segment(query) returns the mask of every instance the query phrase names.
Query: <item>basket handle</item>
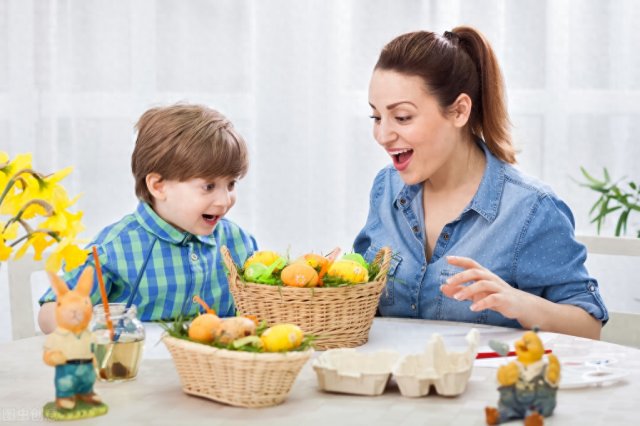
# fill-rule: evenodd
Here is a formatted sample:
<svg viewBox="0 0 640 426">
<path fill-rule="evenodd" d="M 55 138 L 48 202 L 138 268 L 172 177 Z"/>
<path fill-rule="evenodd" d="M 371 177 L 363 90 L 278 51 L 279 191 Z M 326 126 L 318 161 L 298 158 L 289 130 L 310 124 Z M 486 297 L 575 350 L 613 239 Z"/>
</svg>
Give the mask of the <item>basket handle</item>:
<svg viewBox="0 0 640 426">
<path fill-rule="evenodd" d="M 390 247 L 386 246 L 379 250 L 372 262 L 380 265 L 380 269 L 378 273 L 375 278 L 375 281 L 381 281 L 386 283 L 387 279 L 387 274 L 389 270 L 391 259 L 391 251 Z"/>
<path fill-rule="evenodd" d="M 236 282 L 238 275 L 238 271 L 235 263 L 231 256 L 229 251 L 226 245 L 223 245 L 220 249 L 223 259 L 224 263 L 227 268 L 229 272 L 229 282 Z"/>
</svg>

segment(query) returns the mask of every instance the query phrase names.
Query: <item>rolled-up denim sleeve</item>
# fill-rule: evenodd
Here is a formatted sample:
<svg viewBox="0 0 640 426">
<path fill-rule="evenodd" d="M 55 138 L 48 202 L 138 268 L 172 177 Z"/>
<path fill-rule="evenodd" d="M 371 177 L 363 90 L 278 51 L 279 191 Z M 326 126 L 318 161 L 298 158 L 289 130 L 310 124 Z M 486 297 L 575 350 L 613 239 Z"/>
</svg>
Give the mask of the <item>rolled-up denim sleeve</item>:
<svg viewBox="0 0 640 426">
<path fill-rule="evenodd" d="M 528 213 L 528 217 L 518 243 L 514 263 L 514 275 L 516 279 L 516 286 L 522 290 L 535 294 L 556 303 L 574 305 L 583 309 L 595 318 L 604 322 L 608 321 L 608 313 L 599 291 L 597 280 L 590 276 L 585 266 L 587 252 L 585 246 L 575 239 L 574 228 L 574 218 L 568 206 L 552 194 L 542 194 Z"/>
</svg>

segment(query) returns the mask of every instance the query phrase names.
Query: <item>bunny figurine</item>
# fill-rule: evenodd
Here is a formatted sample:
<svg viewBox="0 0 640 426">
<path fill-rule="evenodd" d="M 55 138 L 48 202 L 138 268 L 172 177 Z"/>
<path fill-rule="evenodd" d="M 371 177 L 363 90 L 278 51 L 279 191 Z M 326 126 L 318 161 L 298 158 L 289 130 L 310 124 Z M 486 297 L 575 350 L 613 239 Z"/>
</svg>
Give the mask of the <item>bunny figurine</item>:
<svg viewBox="0 0 640 426">
<path fill-rule="evenodd" d="M 94 269 L 88 265 L 83 271 L 75 289 L 69 290 L 65 282 L 54 273 L 49 273 L 52 287 L 57 297 L 56 316 L 57 328 L 47 338 L 44 345 L 43 359 L 46 364 L 55 367 L 55 379 L 56 397 L 54 411 L 65 412 L 75 409 L 78 401 L 84 402 L 84 406 L 99 406 L 97 410 L 85 410 L 80 414 L 76 414 L 71 418 L 90 417 L 106 413 L 106 405 L 102 404 L 100 397 L 92 390 L 96 377 L 93 366 L 92 337 L 88 327 L 92 314 L 92 304 L 89 297 L 93 284 Z M 45 406 L 45 416 L 47 416 L 47 406 Z"/>
</svg>

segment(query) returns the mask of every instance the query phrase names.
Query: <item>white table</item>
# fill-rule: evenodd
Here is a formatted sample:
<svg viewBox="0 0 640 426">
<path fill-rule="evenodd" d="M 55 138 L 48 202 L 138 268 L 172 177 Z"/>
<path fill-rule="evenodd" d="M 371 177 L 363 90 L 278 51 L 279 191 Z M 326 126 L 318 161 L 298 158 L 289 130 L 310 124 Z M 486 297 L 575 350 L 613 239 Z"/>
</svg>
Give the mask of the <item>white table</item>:
<svg viewBox="0 0 640 426">
<path fill-rule="evenodd" d="M 477 361 L 466 392 L 459 397 L 447 398 L 431 394 L 421 398 L 403 398 L 393 379 L 382 396 L 371 397 L 324 393 L 318 390 L 315 373 L 308 361 L 298 377 L 287 400 L 280 406 L 258 409 L 237 408 L 184 394 L 172 362 L 162 342 L 156 346 L 160 333 L 159 327 L 150 323 L 142 362 L 137 380 L 121 383 L 96 383 L 96 389 L 109 406 L 109 413 L 105 416 L 73 423 L 116 425 L 132 424 L 173 425 L 211 425 L 216 424 L 239 425 L 251 422 L 262 425 L 335 426 L 346 424 L 363 425 L 413 425 L 417 424 L 444 425 L 484 425 L 484 406 L 496 405 L 498 397 L 495 375 L 498 363 L 493 360 Z M 549 333 L 541 333 L 542 338 L 562 362 L 602 359 L 616 359 L 614 367 L 629 370 L 626 380 L 607 386 L 559 391 L 556 412 L 545 422 L 550 425 L 610 425 L 637 424 L 640 413 L 640 350 L 602 342 Z M 41 407 L 54 398 L 53 369 L 41 361 L 44 338 L 40 336 L 0 345 L 0 421 L 18 424 L 41 423 Z M 375 318 L 368 343 L 358 349 L 364 351 L 393 349 L 404 354 L 421 352 L 432 333 L 441 333 L 449 349 L 465 346 L 464 336 L 472 328 L 469 324 L 400 319 Z M 511 344 L 521 336 L 521 332 L 503 328 L 480 326 L 481 350 L 487 350 L 486 344 L 491 339 L 502 340 Z"/>
</svg>

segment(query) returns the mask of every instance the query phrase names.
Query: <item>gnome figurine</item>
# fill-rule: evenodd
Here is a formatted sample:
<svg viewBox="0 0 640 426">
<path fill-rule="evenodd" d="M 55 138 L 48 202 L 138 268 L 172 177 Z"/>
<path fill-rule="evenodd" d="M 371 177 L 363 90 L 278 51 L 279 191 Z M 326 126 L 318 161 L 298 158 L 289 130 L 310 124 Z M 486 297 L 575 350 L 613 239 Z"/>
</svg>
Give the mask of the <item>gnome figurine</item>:
<svg viewBox="0 0 640 426">
<path fill-rule="evenodd" d="M 500 385 L 498 389 L 500 396 L 497 409 L 496 407 L 485 407 L 486 424 L 494 425 L 514 419 L 523 419 L 526 426 L 544 425 L 544 417 L 551 416 L 556 405 L 556 395 L 560 378 L 560 365 L 556 355 L 547 354 L 547 363 L 543 358 L 545 350 L 541 341 L 536 331 L 527 331 L 520 340 L 515 343 L 516 360 L 500 367 L 497 374 L 497 379 Z"/>
</svg>

